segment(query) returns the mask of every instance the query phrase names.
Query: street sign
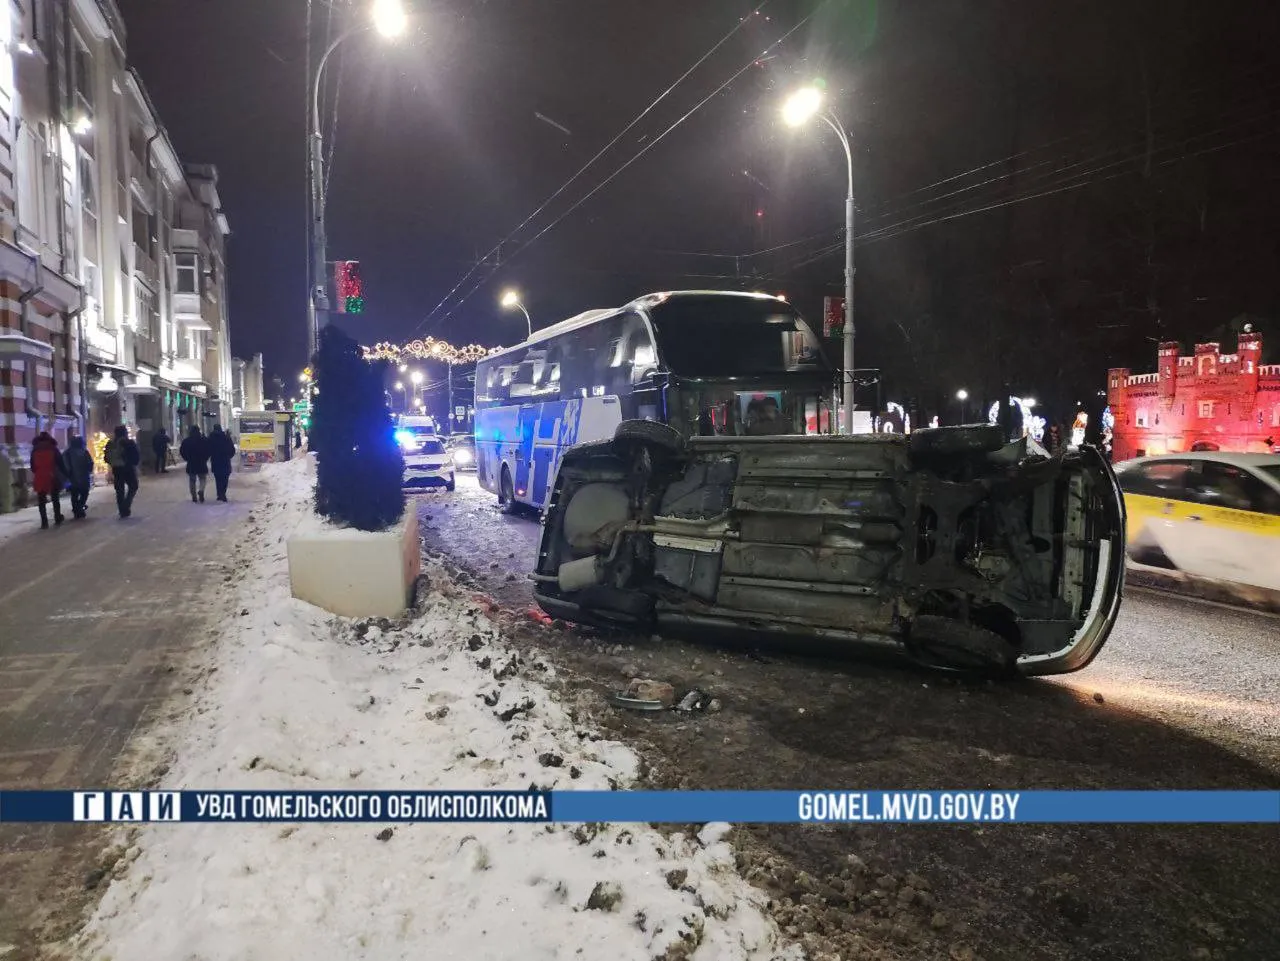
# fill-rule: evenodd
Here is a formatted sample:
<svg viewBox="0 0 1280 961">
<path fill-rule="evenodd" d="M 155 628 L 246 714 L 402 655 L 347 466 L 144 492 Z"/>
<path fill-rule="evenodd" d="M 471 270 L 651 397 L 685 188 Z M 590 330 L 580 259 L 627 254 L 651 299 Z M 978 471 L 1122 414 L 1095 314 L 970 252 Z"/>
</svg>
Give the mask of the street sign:
<svg viewBox="0 0 1280 961">
<path fill-rule="evenodd" d="M 829 338 L 843 335 L 844 323 L 845 299 L 841 297 L 824 297 L 823 326 L 823 338 Z"/>
<path fill-rule="evenodd" d="M 308 411 L 310 408 L 309 402 L 303 401 L 295 402 L 292 406 L 292 410 L 296 413 L 300 413 Z"/>
</svg>

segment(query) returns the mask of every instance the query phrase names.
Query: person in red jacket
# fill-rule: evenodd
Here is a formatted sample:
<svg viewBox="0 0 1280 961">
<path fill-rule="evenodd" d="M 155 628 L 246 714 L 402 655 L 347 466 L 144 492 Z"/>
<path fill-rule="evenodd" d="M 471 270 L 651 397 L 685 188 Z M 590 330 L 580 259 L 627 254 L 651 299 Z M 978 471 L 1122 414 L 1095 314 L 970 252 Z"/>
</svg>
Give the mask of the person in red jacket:
<svg viewBox="0 0 1280 961">
<path fill-rule="evenodd" d="M 64 522 L 60 501 L 61 491 L 66 482 L 66 469 L 57 442 L 47 431 L 42 431 L 33 442 L 30 463 L 33 476 L 33 488 L 37 495 L 42 529 L 49 529 L 47 503 L 52 500 L 55 524 L 60 525 Z"/>
</svg>

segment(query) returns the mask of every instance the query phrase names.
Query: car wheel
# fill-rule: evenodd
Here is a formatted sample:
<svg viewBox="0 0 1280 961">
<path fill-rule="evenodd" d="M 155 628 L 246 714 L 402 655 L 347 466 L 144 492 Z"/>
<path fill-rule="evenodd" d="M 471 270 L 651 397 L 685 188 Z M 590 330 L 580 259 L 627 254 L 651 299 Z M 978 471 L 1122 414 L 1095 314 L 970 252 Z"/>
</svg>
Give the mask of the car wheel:
<svg viewBox="0 0 1280 961">
<path fill-rule="evenodd" d="M 684 450 L 684 440 L 680 433 L 667 425 L 647 420 L 627 420 L 619 424 L 615 431 L 614 441 L 630 441 L 639 442 L 666 453 L 679 454 Z"/>
<path fill-rule="evenodd" d="M 514 492 L 514 488 L 510 472 L 507 466 L 504 464 L 501 470 L 500 480 L 499 503 L 504 510 L 509 513 L 513 511 L 516 507 Z"/>
<path fill-rule="evenodd" d="M 445 486 L 448 492 L 453 492 L 456 488 L 456 475 L 451 474 Z"/>
<path fill-rule="evenodd" d="M 1017 649 L 1003 636 L 983 627 L 936 615 L 921 615 L 915 618 L 906 641 L 907 652 L 917 663 L 931 669 L 979 677 L 1006 679 L 1017 676 Z"/>
</svg>

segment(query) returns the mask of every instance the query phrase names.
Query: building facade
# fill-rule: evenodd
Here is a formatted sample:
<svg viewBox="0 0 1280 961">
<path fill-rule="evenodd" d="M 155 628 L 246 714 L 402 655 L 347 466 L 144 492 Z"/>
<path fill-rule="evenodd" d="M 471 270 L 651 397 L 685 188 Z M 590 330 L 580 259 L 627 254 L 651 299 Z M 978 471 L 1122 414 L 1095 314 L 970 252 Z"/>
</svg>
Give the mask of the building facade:
<svg viewBox="0 0 1280 961">
<path fill-rule="evenodd" d="M 1120 460 L 1141 456 L 1190 451 L 1194 449 L 1269 452 L 1280 446 L 1280 365 L 1261 365 L 1262 336 L 1245 328 L 1234 354 L 1222 354 L 1218 343 L 1196 344 L 1192 355 L 1181 355 L 1178 342 L 1159 344 L 1157 372 L 1133 375 L 1128 369 L 1111 369 L 1108 380 L 1108 402 L 1115 421 L 1113 430 L 1114 458 Z"/>
<path fill-rule="evenodd" d="M 75 432 L 100 445 L 117 424 L 127 425 L 149 457 L 151 434 L 162 426 L 174 437 L 192 423 L 205 427 L 230 418 L 231 383 L 225 261 L 228 224 L 220 205 L 216 169 L 182 164 L 138 75 L 127 66 L 125 27 L 113 0 L 8 0 L 0 14 L 0 511 L 20 506 L 28 499 L 26 468 L 31 441 L 40 430 L 50 430 L 62 445 Z"/>
<path fill-rule="evenodd" d="M 243 411 L 264 411 L 263 366 L 263 358 L 260 352 L 249 360 L 233 359 L 233 381 L 232 400 L 233 416 Z"/>
</svg>

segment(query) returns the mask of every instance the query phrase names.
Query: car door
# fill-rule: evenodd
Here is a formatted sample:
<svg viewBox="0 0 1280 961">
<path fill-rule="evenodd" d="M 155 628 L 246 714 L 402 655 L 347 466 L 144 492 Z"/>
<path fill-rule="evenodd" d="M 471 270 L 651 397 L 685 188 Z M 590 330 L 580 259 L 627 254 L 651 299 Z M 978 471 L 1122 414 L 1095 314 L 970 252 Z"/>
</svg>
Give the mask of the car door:
<svg viewBox="0 0 1280 961">
<path fill-rule="evenodd" d="M 1199 463 L 1200 470 L 1188 476 L 1188 484 L 1197 508 L 1185 516 L 1188 528 L 1184 536 L 1185 543 L 1196 551 L 1196 574 L 1209 578 L 1273 590 L 1280 589 L 1280 494 L 1244 468 L 1233 464 L 1206 460 Z"/>
<path fill-rule="evenodd" d="M 1181 570 L 1192 573 L 1189 567 L 1196 567 L 1198 533 L 1187 528 L 1196 523 L 1186 518 L 1196 512 L 1187 478 L 1195 469 L 1193 462 L 1185 460 L 1156 460 L 1139 463 L 1120 473 L 1118 479 L 1124 493 L 1128 517 L 1127 550 L 1129 560 L 1134 564 L 1170 570 Z"/>
</svg>

